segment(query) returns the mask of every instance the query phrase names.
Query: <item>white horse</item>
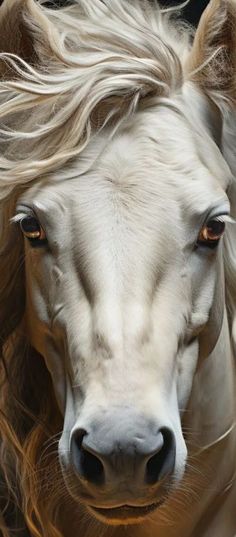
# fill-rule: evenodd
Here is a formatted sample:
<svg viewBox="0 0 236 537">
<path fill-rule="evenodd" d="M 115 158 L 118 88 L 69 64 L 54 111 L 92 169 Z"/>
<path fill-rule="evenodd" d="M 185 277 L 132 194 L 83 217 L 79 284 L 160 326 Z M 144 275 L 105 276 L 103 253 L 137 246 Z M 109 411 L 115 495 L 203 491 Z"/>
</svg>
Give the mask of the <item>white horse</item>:
<svg viewBox="0 0 236 537">
<path fill-rule="evenodd" d="M 167 9 L 162 9 L 152 0 L 78 0 L 64 9 L 53 11 L 31 0 L 5 0 L 0 10 L 0 226 L 1 439 L 0 452 L 1 483 L 1 536 L 9 537 L 15 529 L 36 537 L 235 537 L 236 455 L 234 342 L 236 327 L 236 165 L 235 161 L 236 57 L 236 0 L 212 0 L 203 15 L 196 36 Z"/>
</svg>

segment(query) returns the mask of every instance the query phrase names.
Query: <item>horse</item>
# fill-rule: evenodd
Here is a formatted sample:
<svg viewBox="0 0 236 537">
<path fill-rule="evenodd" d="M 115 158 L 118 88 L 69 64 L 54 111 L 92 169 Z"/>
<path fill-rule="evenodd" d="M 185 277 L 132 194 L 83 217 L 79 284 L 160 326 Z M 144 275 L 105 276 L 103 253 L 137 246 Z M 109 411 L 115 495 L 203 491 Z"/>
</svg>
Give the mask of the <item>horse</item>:
<svg viewBox="0 0 236 537">
<path fill-rule="evenodd" d="M 0 529 L 2 537 L 17 534 L 28 537 L 233 537 L 236 533 L 235 507 L 236 493 L 235 360 L 236 323 L 236 165 L 235 161 L 236 59 L 236 0 L 210 0 L 196 31 L 180 19 L 181 8 L 162 7 L 154 0 L 76 0 L 58 11 L 34 0 L 4 0 L 0 10 L 0 313 L 1 350 L 0 443 L 1 508 Z"/>
</svg>

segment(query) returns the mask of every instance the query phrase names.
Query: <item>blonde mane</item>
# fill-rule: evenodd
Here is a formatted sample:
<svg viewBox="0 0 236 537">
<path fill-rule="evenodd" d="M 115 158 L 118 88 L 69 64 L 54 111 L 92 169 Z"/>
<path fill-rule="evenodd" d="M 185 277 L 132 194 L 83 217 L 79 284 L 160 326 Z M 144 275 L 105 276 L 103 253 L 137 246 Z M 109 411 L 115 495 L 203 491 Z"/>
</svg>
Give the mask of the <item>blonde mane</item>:
<svg viewBox="0 0 236 537">
<path fill-rule="evenodd" d="M 19 194 L 55 170 L 62 171 L 66 164 L 79 156 L 91 141 L 103 131 L 109 136 L 118 129 L 123 120 L 163 99 L 169 99 L 181 90 L 185 75 L 184 66 L 192 42 L 192 30 L 172 16 L 171 12 L 162 12 L 156 2 L 116 0 L 78 0 L 71 6 L 58 10 L 51 10 L 30 0 L 21 0 L 17 15 L 20 19 L 29 43 L 25 56 L 12 47 L 0 53 L 0 118 L 1 122 L 0 137 L 0 305 L 1 359 L 0 368 L 1 390 L 0 425 L 1 430 L 0 473 L 4 486 L 0 527 L 3 537 L 11 537 L 12 519 L 17 518 L 19 526 L 26 523 L 33 537 L 62 537 L 57 524 L 59 500 L 69 501 L 62 479 L 56 454 L 56 442 L 62 427 L 62 420 L 54 398 L 50 377 L 42 358 L 30 347 L 24 328 L 24 263 L 23 242 L 17 228 L 11 224 Z M 236 313 L 236 235 L 232 224 L 226 240 L 226 265 L 230 313 L 234 317 Z M 2 24 L 7 22 L 7 11 L 2 10 Z"/>
</svg>

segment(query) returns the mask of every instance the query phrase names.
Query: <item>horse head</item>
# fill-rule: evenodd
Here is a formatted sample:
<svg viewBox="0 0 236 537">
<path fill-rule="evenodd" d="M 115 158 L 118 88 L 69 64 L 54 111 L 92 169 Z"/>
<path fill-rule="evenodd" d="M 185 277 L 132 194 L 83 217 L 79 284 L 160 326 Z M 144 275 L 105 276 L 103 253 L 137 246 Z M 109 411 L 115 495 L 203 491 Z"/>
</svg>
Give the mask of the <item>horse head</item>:
<svg viewBox="0 0 236 537">
<path fill-rule="evenodd" d="M 233 152 L 233 118 L 236 97 L 235 78 L 235 41 L 236 7 L 234 1 L 212 0 L 204 13 L 192 45 L 190 31 L 159 7 L 139 2 L 83 0 L 59 12 L 39 6 L 31 0 L 17 2 L 5 0 L 1 12 L 1 104 L 0 211 L 1 215 L 0 264 L 1 335 L 4 384 L 3 395 L 12 398 L 3 429 L 3 450 L 10 442 L 6 423 L 10 421 L 14 435 L 14 460 L 26 455 L 40 462 L 46 434 L 45 424 L 57 434 L 59 461 L 66 489 L 75 502 L 80 502 L 98 519 L 110 524 L 126 524 L 141 521 L 154 510 L 161 511 L 180 488 L 188 469 L 188 453 L 192 451 L 186 423 L 198 431 L 200 447 L 212 442 L 230 428 L 233 420 L 234 396 L 231 337 L 233 333 L 235 309 L 235 240 L 234 219 L 236 215 Z M 226 388 L 221 401 L 215 401 L 223 382 Z M 24 407 L 19 410 L 17 426 L 14 415 L 19 399 Z M 17 384 L 16 395 L 8 387 Z"/>
</svg>

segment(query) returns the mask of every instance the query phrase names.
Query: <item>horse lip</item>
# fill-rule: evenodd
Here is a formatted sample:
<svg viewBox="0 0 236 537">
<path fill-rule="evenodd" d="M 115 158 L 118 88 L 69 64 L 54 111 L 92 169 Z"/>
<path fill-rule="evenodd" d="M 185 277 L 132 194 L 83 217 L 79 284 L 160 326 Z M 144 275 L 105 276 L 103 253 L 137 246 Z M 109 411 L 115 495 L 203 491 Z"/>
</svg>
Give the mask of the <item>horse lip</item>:
<svg viewBox="0 0 236 537">
<path fill-rule="evenodd" d="M 118 507 L 97 507 L 90 505 L 90 509 L 95 513 L 96 513 L 104 518 L 111 519 L 121 519 L 130 518 L 128 519 L 135 518 L 139 518 L 144 517 L 156 510 L 163 502 L 163 500 L 156 503 L 145 505 L 139 505 L 141 506 L 133 505 L 122 505 Z"/>
</svg>

